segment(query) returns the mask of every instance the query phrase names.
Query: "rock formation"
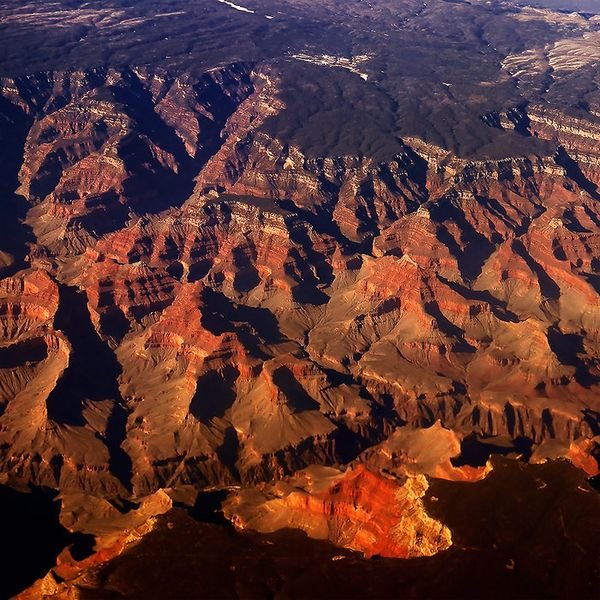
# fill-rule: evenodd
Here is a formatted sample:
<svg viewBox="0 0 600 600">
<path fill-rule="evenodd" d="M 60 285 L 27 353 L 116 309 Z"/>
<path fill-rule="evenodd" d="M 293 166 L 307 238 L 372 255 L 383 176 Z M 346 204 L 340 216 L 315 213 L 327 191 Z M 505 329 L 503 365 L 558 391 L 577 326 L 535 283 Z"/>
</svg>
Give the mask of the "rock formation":
<svg viewBox="0 0 600 600">
<path fill-rule="evenodd" d="M 404 437 L 398 426 L 428 427 L 437 421 L 456 438 L 423 473 L 469 479 L 480 475 L 457 471 L 447 462 L 468 433 L 530 440 L 535 445 L 558 439 L 565 448 L 596 435 L 600 307 L 596 287 L 597 201 L 562 153 L 477 161 L 462 159 L 414 137 L 405 138 L 401 151 L 385 162 L 359 156 L 313 157 L 268 135 L 263 124 L 286 109 L 278 69 L 236 64 L 193 78 L 144 69 L 100 69 L 5 80 L 2 93 L 28 125 L 18 190 L 31 205 L 26 217 L 35 238 L 29 245 L 30 269 L 3 280 L 2 416 L 3 469 L 34 483 L 80 489 L 150 493 L 159 487 L 201 481 L 208 485 L 250 482 L 287 475 L 312 463 L 340 464 L 357 457 L 365 448 Z M 91 383 L 101 372 L 102 386 Z"/>
<path fill-rule="evenodd" d="M 492 453 L 534 463 L 566 459 L 591 478 L 598 475 L 600 452 L 600 103 L 597 98 L 600 19 L 593 11 L 573 13 L 504 2 L 347 1 L 343 12 L 331 2 L 253 0 L 247 7 L 233 3 L 169 1 L 169 10 L 154 2 L 74 7 L 60 0 L 47 8 L 20 1 L 0 8 L 0 36 L 11 48 L 0 54 L 0 476 L 11 487 L 43 486 L 62 493 L 64 526 L 97 536 L 95 553 L 81 560 L 66 553 L 35 594 L 69 592 L 60 585 L 117 553 L 171 505 L 161 489 L 234 489 L 225 512 L 241 527 L 270 532 L 291 525 L 369 556 L 409 557 L 434 555 L 450 546 L 451 532 L 425 511 L 423 498 L 431 479 L 477 485 L 490 475 Z M 114 523 L 115 537 L 82 526 L 88 514 Z"/>
<path fill-rule="evenodd" d="M 286 527 L 298 528 L 306 532 L 308 536 L 317 539 L 328 539 L 337 545 L 362 552 L 368 557 L 375 555 L 398 558 L 408 558 L 433 555 L 450 547 L 452 534 L 444 525 L 427 515 L 421 499 L 428 487 L 426 478 L 421 475 L 407 477 L 403 483 L 371 472 L 361 467 L 343 473 L 331 468 L 311 467 L 296 474 L 292 479 L 265 485 L 258 489 L 247 489 L 233 494 L 224 504 L 224 514 L 240 529 L 252 529 L 267 533 Z"/>
</svg>

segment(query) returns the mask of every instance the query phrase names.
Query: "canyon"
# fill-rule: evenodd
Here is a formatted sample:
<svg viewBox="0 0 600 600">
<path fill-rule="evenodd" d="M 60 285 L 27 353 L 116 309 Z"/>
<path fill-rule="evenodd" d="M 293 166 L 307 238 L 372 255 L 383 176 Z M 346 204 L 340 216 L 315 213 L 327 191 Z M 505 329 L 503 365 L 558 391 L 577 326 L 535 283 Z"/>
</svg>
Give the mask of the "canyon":
<svg viewBox="0 0 600 600">
<path fill-rule="evenodd" d="M 37 572 L 10 591 L 24 597 L 67 597 L 104 586 L 101 574 L 168 530 L 167 519 L 184 522 L 210 494 L 222 494 L 215 510 L 236 526 L 221 535 L 286 535 L 289 527 L 305 532 L 311 545 L 413 563 L 465 551 L 454 535 L 453 508 L 438 511 L 433 497 L 441 485 L 440 505 L 466 487 L 473 498 L 508 473 L 562 473 L 577 503 L 582 493 L 596 499 L 600 460 L 600 110 L 598 59 L 586 43 L 600 32 L 599 15 L 503 3 L 453 3 L 448 28 L 465 39 L 461 47 L 451 35 L 440 42 L 462 61 L 440 74 L 427 47 L 438 36 L 448 2 L 349 3 L 348 15 L 336 16 L 330 2 L 318 7 L 291 0 L 278 9 L 266 0 L 244 4 L 205 2 L 206 24 L 196 31 L 207 48 L 180 51 L 188 2 L 173 0 L 173 12 L 115 4 L 121 12 L 63 7 L 81 19 L 59 31 L 53 13 L 1 8 L 0 23 L 18 48 L 38 23 L 52 45 L 72 26 L 82 48 L 49 55 L 45 68 L 25 68 L 20 60 L 0 56 L 0 139 L 2 219 L 0 226 L 0 485 L 8 490 L 53 490 L 62 547 Z M 385 36 L 415 47 L 424 75 L 381 42 Z M 158 27 L 173 54 L 144 58 L 139 50 L 155 36 Z M 224 48 L 217 34 L 229 26 L 240 48 Z M 139 48 L 111 46 L 132 30 L 139 36 Z M 424 41 L 415 41 L 417 23 L 423 23 Z M 518 43 L 504 37 L 513 27 Z M 467 59 L 476 47 L 480 62 Z M 106 45 L 106 61 L 95 56 Z"/>
</svg>

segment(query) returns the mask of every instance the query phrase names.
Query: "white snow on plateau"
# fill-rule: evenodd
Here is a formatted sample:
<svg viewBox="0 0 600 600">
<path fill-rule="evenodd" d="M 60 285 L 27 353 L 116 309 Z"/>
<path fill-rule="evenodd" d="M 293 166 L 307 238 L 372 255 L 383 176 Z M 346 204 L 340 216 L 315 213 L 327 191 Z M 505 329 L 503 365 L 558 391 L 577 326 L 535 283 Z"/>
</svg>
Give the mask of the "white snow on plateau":
<svg viewBox="0 0 600 600">
<path fill-rule="evenodd" d="M 219 2 L 227 5 L 239 11 L 253 14 L 256 12 L 255 11 L 234 3 L 228 0 L 216 0 Z"/>
<path fill-rule="evenodd" d="M 369 76 L 365 73 L 359 70 L 359 66 L 370 59 L 370 55 L 358 55 L 351 58 L 328 55 L 312 55 L 304 53 L 291 55 L 294 59 L 319 65 L 321 66 L 336 67 L 345 69 L 359 76 L 367 82 Z"/>
<path fill-rule="evenodd" d="M 257 14 L 254 10 L 246 8 L 246 7 L 236 4 L 228 0 L 216 0 L 219 2 L 227 5 L 236 10 L 252 14 Z M 270 15 L 265 15 L 265 18 L 269 20 L 273 19 L 274 17 Z"/>
</svg>

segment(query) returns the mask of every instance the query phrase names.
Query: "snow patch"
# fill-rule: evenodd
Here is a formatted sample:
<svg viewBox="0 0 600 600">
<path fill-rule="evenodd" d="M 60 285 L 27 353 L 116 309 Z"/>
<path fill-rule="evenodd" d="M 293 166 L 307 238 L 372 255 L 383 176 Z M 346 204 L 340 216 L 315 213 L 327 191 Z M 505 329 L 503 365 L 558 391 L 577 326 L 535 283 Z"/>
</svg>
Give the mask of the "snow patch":
<svg viewBox="0 0 600 600">
<path fill-rule="evenodd" d="M 345 57 L 340 57 L 329 55 L 314 55 L 303 53 L 300 53 L 292 55 L 294 59 L 322 66 L 335 67 L 347 70 L 357 75 L 367 82 L 368 78 L 368 75 L 360 70 L 360 66 L 372 57 L 369 55 L 358 55 L 351 58 Z"/>
<path fill-rule="evenodd" d="M 234 3 L 228 0 L 216 0 L 219 2 L 227 5 L 239 11 L 248 13 L 253 14 L 255 14 L 255 11 Z"/>
</svg>

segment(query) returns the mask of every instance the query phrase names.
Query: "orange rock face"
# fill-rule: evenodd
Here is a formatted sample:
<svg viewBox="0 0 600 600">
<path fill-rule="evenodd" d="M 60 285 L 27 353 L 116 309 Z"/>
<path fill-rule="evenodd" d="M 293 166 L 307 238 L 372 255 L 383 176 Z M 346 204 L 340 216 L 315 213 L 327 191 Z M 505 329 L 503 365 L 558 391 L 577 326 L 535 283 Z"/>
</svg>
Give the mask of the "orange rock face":
<svg viewBox="0 0 600 600">
<path fill-rule="evenodd" d="M 108 501 L 86 496 L 81 494 L 64 498 L 62 503 L 61 520 L 69 530 L 94 537 L 94 548 L 90 555 L 82 559 L 75 559 L 68 547 L 57 558 L 56 564 L 46 575 L 15 597 L 21 600 L 34 600 L 41 597 L 62 598 L 69 598 L 80 583 L 84 584 L 93 572 L 115 558 L 136 543 L 152 530 L 156 522 L 156 517 L 169 511 L 172 507 L 172 501 L 165 491 L 160 490 L 154 494 L 140 500 L 136 507 L 124 514 L 115 509 Z"/>
<path fill-rule="evenodd" d="M 422 476 L 409 477 L 403 483 L 371 472 L 361 466 L 343 473 L 330 469 L 312 468 L 298 474 L 288 482 L 281 482 L 264 486 L 258 490 L 241 491 L 232 495 L 225 504 L 224 512 L 238 528 L 270 532 L 286 526 L 302 529 L 311 537 L 329 540 L 340 546 L 360 551 L 368 557 L 375 555 L 398 558 L 430 556 L 448 548 L 452 544 L 450 531 L 442 524 L 427 515 L 421 499 L 428 487 L 427 480 Z"/>
<path fill-rule="evenodd" d="M 0 281 L 0 412 L 3 423 L 2 437 L 12 440 L 17 446 L 24 448 L 45 429 L 48 416 L 45 398 L 52 390 L 68 363 L 70 351 L 69 344 L 62 334 L 53 328 L 53 323 L 59 304 L 59 290 L 52 278 L 44 271 L 29 270 L 20 272 L 14 276 Z"/>
<path fill-rule="evenodd" d="M 102 590 L 119 595 L 128 577 L 113 586 L 126 551 L 175 505 L 175 518 L 163 517 L 151 538 L 153 548 L 188 506 L 190 519 L 203 516 L 225 497 L 224 514 L 239 528 L 271 533 L 291 526 L 367 557 L 418 558 L 453 550 L 433 560 L 406 562 L 395 576 L 407 583 L 397 595 L 419 596 L 423 573 L 438 573 L 434 597 L 461 556 L 469 557 L 463 596 L 488 586 L 501 595 L 496 579 L 532 596 L 586 588 L 587 561 L 557 570 L 570 547 L 587 550 L 551 490 L 570 480 L 576 506 L 600 479 L 600 35 L 600 0 L 518 0 L 286 1 L 172 0 L 92 2 L 14 0 L 0 5 L 0 483 L 19 490 L 43 488 L 43 505 L 61 521 L 44 567 L 49 572 L 22 597 L 74 598 Z M 278 567 L 261 588 L 262 566 L 242 574 L 236 565 L 264 538 L 250 534 L 231 565 L 235 594 L 293 596 L 297 585 Z M 510 535 L 552 504 L 556 513 L 551 537 L 539 526 L 518 554 Z M 331 565 L 319 571 L 340 576 L 363 558 L 305 539 L 306 547 L 326 549 Z M 496 486 L 530 511 L 495 511 Z M 466 503 L 448 501 L 457 490 L 481 496 L 481 522 Z M 529 566 L 528 548 L 550 547 L 555 550 Z M 548 481 L 518 474 L 547 471 Z M 506 513 L 515 526 L 498 532 Z M 480 523 L 498 535 L 489 544 Z M 378 563 L 392 574 L 398 560 Z M 212 539 L 234 539 L 226 528 Z M 381 572 L 366 561 L 365 572 Z"/>
<path fill-rule="evenodd" d="M 598 440 L 581 439 L 571 443 L 565 457 L 572 462 L 576 466 L 592 477 L 598 476 L 600 473 L 597 457 L 598 453 Z"/>
<path fill-rule="evenodd" d="M 195 482 L 207 485 L 251 484 L 287 476 L 311 464 L 346 464 L 358 460 L 375 468 L 469 481 L 485 476 L 486 467 L 454 466 L 468 434 L 528 442 L 530 454 L 547 441 L 558 441 L 563 453 L 591 472 L 595 455 L 567 449 L 584 447 L 598 432 L 600 365 L 599 243 L 597 198 L 569 161 L 579 158 L 589 182 L 595 167 L 585 124 L 573 122 L 569 134 L 548 115 L 530 114 L 530 131 L 551 139 L 558 131 L 568 152 L 469 161 L 413 136 L 399 141 L 394 155 L 380 160 L 366 155 L 320 156 L 268 133 L 271 120 L 286 111 L 280 70 L 272 65 L 233 64 L 195 76 L 145 68 L 105 68 L 1 81 L 2 96 L 20 118 L 24 132 L 17 190 L 27 205 L 23 271 L 0 246 L 0 262 L 13 273 L 0 281 L 0 468 L 32 483 L 105 492 L 147 494 L 160 487 Z M 441 443 L 425 454 L 419 431 L 436 431 Z M 508 127 L 509 117 L 486 120 Z"/>
<path fill-rule="evenodd" d="M 437 421 L 432 427 L 411 430 L 407 427 L 397 429 L 382 443 L 368 448 L 358 457 L 357 462 L 399 476 L 422 474 L 430 477 L 454 481 L 474 482 L 485 478 L 492 468 L 489 461 L 483 466 L 475 467 L 467 464 L 458 466 L 453 464 L 453 459 L 460 457 L 462 451 L 460 439 L 456 432 L 443 428 Z"/>
</svg>

